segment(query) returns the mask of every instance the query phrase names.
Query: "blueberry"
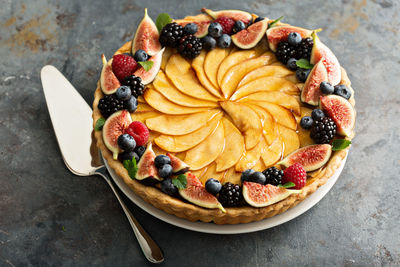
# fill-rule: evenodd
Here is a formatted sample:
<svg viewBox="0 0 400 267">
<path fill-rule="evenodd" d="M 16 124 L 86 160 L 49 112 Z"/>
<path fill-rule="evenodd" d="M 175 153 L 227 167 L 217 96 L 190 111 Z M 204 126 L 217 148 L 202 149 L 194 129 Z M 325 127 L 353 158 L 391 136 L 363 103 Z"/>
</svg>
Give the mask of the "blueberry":
<svg viewBox="0 0 400 267">
<path fill-rule="evenodd" d="M 310 129 L 313 123 L 313 119 L 309 116 L 305 116 L 301 118 L 300 125 L 302 128 L 307 130 Z"/>
<path fill-rule="evenodd" d="M 241 176 L 241 180 L 242 182 L 247 181 L 249 181 L 249 177 L 255 172 L 253 169 L 249 169 L 245 170 L 244 172 L 242 172 Z"/>
<path fill-rule="evenodd" d="M 134 151 L 135 151 L 135 152 L 138 156 L 140 159 L 144 153 L 146 149 L 146 147 L 144 146 L 137 146 Z"/>
<path fill-rule="evenodd" d="M 209 35 L 215 38 L 217 38 L 221 36 L 223 31 L 223 29 L 221 25 L 217 22 L 213 22 L 209 24 L 208 31 Z"/>
<path fill-rule="evenodd" d="M 135 149 L 136 145 L 135 139 L 130 135 L 128 134 L 123 134 L 119 136 L 117 142 L 120 148 L 124 151 L 132 151 Z"/>
<path fill-rule="evenodd" d="M 320 109 L 314 109 L 311 114 L 312 119 L 315 121 L 322 119 L 324 116 L 325 118 L 325 116 L 324 112 Z"/>
<path fill-rule="evenodd" d="M 310 72 L 310 70 L 306 69 L 297 69 L 296 74 L 297 79 L 301 82 L 305 82 Z"/>
<path fill-rule="evenodd" d="M 217 43 L 218 41 L 218 46 L 222 48 L 228 48 L 231 44 L 231 37 L 227 34 L 222 34 L 220 38 L 219 36 Z"/>
<path fill-rule="evenodd" d="M 161 182 L 161 191 L 171 196 L 173 196 L 177 195 L 178 191 L 177 187 L 173 184 L 171 179 L 166 179 Z"/>
<path fill-rule="evenodd" d="M 297 64 L 296 66 L 297 60 L 294 58 L 290 58 L 287 62 L 287 64 L 286 64 L 289 69 L 292 70 L 297 70 Z"/>
<path fill-rule="evenodd" d="M 257 17 L 254 21 L 254 23 L 264 20 L 264 18 L 262 17 Z"/>
<path fill-rule="evenodd" d="M 334 87 L 328 82 L 324 81 L 320 83 L 320 89 L 323 94 L 332 94 L 334 91 Z"/>
<path fill-rule="evenodd" d="M 120 100 L 129 100 L 132 94 L 131 89 L 127 86 L 122 86 L 118 88 L 116 92 L 116 97 Z"/>
<path fill-rule="evenodd" d="M 250 175 L 249 180 L 251 182 L 262 184 L 264 185 L 266 183 L 266 179 L 265 175 L 261 172 L 255 172 Z"/>
<path fill-rule="evenodd" d="M 215 48 L 216 46 L 216 40 L 212 37 L 210 36 L 206 36 L 202 38 L 203 48 L 207 50 L 211 50 Z"/>
<path fill-rule="evenodd" d="M 198 27 L 196 23 L 189 23 L 184 26 L 183 30 L 185 34 L 192 34 L 192 35 L 196 33 L 198 29 Z"/>
<path fill-rule="evenodd" d="M 154 161 L 155 167 L 159 169 L 164 165 L 166 164 L 170 164 L 171 162 L 170 158 L 168 156 L 164 155 L 160 155 L 156 156 L 156 157 Z"/>
<path fill-rule="evenodd" d="M 133 151 L 125 151 L 120 154 L 120 159 L 122 162 L 126 160 L 132 160 L 132 158 L 135 158 L 136 162 L 137 163 L 138 163 L 140 159 L 138 155 Z"/>
<path fill-rule="evenodd" d="M 158 171 L 159 176 L 165 179 L 170 177 L 172 175 L 173 169 L 171 165 L 169 164 L 165 164 L 159 168 Z"/>
<path fill-rule="evenodd" d="M 246 28 L 246 26 L 244 22 L 240 20 L 239 20 L 235 21 L 235 23 L 233 29 L 233 33 L 235 33 L 239 32 L 244 29 Z"/>
<path fill-rule="evenodd" d="M 134 55 L 134 58 L 136 62 L 143 61 L 147 61 L 149 57 L 147 53 L 144 50 L 140 49 L 136 51 Z"/>
<path fill-rule="evenodd" d="M 300 34 L 296 32 L 291 32 L 290 34 L 289 32 L 288 39 L 288 43 L 293 46 L 299 45 L 302 40 L 302 38 Z"/>
<path fill-rule="evenodd" d="M 138 104 L 137 100 L 134 96 L 130 96 L 129 100 L 125 101 L 124 102 L 123 104 L 125 109 L 126 109 L 130 112 L 135 112 L 137 108 Z"/>
<path fill-rule="evenodd" d="M 334 94 L 342 97 L 348 100 L 350 99 L 352 94 L 350 90 L 346 85 L 340 84 L 341 85 L 336 85 L 334 88 Z"/>
<path fill-rule="evenodd" d="M 214 195 L 216 195 L 220 191 L 222 187 L 221 183 L 217 180 L 213 178 L 211 178 L 207 180 L 205 184 L 205 188 L 207 191 L 208 192 Z"/>
</svg>

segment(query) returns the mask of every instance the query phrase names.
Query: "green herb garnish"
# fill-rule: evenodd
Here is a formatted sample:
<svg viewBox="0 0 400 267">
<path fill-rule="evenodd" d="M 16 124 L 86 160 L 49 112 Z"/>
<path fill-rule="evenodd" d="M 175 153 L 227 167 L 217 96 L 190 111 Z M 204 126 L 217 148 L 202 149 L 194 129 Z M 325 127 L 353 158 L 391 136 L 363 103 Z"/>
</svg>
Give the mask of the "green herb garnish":
<svg viewBox="0 0 400 267">
<path fill-rule="evenodd" d="M 153 61 L 140 61 L 136 63 L 140 64 L 143 67 L 146 72 L 147 72 L 153 67 L 154 63 Z"/>
<path fill-rule="evenodd" d="M 296 61 L 297 68 L 298 67 L 304 69 L 312 69 L 314 65 L 313 64 L 309 64 L 311 63 L 306 59 L 300 59 Z"/>
<path fill-rule="evenodd" d="M 296 186 L 293 182 L 287 182 L 289 183 L 285 183 L 284 185 L 278 185 L 278 187 L 283 188 L 290 188 Z"/>
<path fill-rule="evenodd" d="M 128 172 L 129 176 L 133 179 L 135 178 L 138 170 L 136 160 L 134 156 L 132 159 L 133 160 L 125 160 L 123 161 L 123 165 Z"/>
<path fill-rule="evenodd" d="M 156 26 L 158 30 L 158 32 L 161 32 L 162 28 L 166 25 L 172 22 L 172 18 L 166 13 L 160 13 L 156 20 Z"/>
<path fill-rule="evenodd" d="M 96 122 L 95 126 L 95 130 L 98 131 L 102 130 L 103 127 L 105 123 L 105 119 L 103 118 L 99 118 Z"/>
<path fill-rule="evenodd" d="M 279 17 L 278 19 L 276 19 L 270 23 L 269 22 L 268 28 L 270 28 L 274 26 L 276 24 L 281 20 L 282 20 L 284 16 Z"/>
<path fill-rule="evenodd" d="M 335 151 L 342 150 L 348 147 L 351 143 L 351 141 L 350 140 L 342 139 L 335 139 L 332 144 L 332 150 Z"/>
<path fill-rule="evenodd" d="M 177 176 L 177 178 L 172 179 L 172 183 L 179 189 L 185 189 L 187 184 L 187 180 L 186 175 L 182 174 L 181 174 Z"/>
</svg>

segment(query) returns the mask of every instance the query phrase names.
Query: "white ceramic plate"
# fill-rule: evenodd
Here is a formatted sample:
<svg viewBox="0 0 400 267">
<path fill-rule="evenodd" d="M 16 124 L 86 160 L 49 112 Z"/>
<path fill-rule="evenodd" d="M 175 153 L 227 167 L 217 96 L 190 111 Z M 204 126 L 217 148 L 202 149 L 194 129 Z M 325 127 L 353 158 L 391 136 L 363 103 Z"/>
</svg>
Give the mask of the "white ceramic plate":
<svg viewBox="0 0 400 267">
<path fill-rule="evenodd" d="M 263 230 L 282 224 L 295 218 L 307 211 L 320 201 L 329 191 L 333 187 L 344 167 L 347 158 L 347 154 L 341 165 L 332 177 L 327 182 L 311 195 L 296 206 L 279 215 L 259 221 L 245 224 L 227 225 L 219 225 L 211 223 L 197 222 L 191 222 L 187 220 L 176 217 L 156 208 L 150 204 L 146 202 L 140 197 L 135 194 L 124 182 L 108 165 L 106 161 L 104 161 L 114 181 L 125 195 L 138 206 L 150 214 L 159 219 L 171 224 L 182 228 L 199 232 L 218 234 L 236 234 L 253 232 Z"/>
</svg>

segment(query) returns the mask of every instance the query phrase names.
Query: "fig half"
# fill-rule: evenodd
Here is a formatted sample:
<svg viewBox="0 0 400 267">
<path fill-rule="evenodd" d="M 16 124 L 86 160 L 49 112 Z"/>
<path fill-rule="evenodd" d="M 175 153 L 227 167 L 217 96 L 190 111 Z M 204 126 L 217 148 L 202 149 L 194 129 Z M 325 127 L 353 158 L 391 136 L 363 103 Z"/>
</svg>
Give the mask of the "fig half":
<svg viewBox="0 0 400 267">
<path fill-rule="evenodd" d="M 117 90 L 121 85 L 118 79 L 114 73 L 113 74 L 111 63 L 112 65 L 112 59 L 111 59 L 107 62 L 106 58 L 105 57 L 103 53 L 101 57 L 103 65 L 100 78 L 100 86 L 103 93 L 107 95 L 115 93 Z"/>
<path fill-rule="evenodd" d="M 241 31 L 233 35 L 232 36 L 232 40 L 234 44 L 240 48 L 245 49 L 249 49 L 255 47 L 262 38 L 268 27 L 268 20 L 265 19 L 263 20 L 255 23 L 249 26 L 248 28 Z"/>
<path fill-rule="evenodd" d="M 148 15 L 147 8 L 145 8 L 144 16 L 137 29 L 134 37 L 132 41 L 131 52 L 133 56 L 137 50 L 141 49 L 151 56 L 155 55 L 159 51 L 161 50 L 161 45 L 159 41 L 159 35 L 158 30 L 155 24 L 152 19 Z"/>
<path fill-rule="evenodd" d="M 320 86 L 321 82 L 326 81 L 328 81 L 328 74 L 326 69 L 323 63 L 323 59 L 321 59 L 313 68 L 308 76 L 303 88 L 301 92 L 301 101 L 308 104 L 315 106 L 317 106 L 319 102 L 319 98 L 322 94 L 320 90 Z"/>
</svg>

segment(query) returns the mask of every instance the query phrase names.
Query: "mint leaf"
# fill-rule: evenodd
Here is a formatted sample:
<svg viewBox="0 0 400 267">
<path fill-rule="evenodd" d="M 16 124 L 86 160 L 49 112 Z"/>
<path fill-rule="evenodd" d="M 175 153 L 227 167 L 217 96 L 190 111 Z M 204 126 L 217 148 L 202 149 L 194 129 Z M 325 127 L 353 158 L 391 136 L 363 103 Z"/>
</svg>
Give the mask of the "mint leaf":
<svg viewBox="0 0 400 267">
<path fill-rule="evenodd" d="M 182 174 L 181 174 L 177 176 L 177 178 L 172 179 L 172 183 L 179 189 L 185 189 L 187 184 L 187 180 L 186 175 Z"/>
<path fill-rule="evenodd" d="M 287 182 L 289 183 L 285 183 L 284 185 L 278 185 L 278 187 L 283 188 L 290 188 L 296 186 L 293 182 Z"/>
<path fill-rule="evenodd" d="M 172 18 L 166 13 L 160 13 L 156 20 L 156 26 L 158 30 L 158 32 L 161 32 L 162 28 L 169 23 L 173 22 L 172 21 Z"/>
<path fill-rule="evenodd" d="M 98 131 L 102 130 L 103 127 L 105 123 L 105 119 L 103 118 L 99 118 L 96 122 L 95 126 L 95 130 Z"/>
<path fill-rule="evenodd" d="M 138 170 L 136 162 L 135 157 L 133 157 L 132 160 L 125 160 L 123 161 L 123 165 L 128 172 L 129 176 L 133 179 L 135 178 Z"/>
<path fill-rule="evenodd" d="M 310 64 L 310 62 L 306 59 L 300 59 L 296 61 L 297 68 L 298 67 L 304 69 L 312 69 L 314 65 Z"/>
<path fill-rule="evenodd" d="M 147 72 L 153 67 L 154 63 L 153 61 L 140 61 L 136 63 L 140 64 L 143 67 L 146 72 Z"/>
<path fill-rule="evenodd" d="M 269 22 L 268 28 L 270 28 L 274 26 L 276 24 L 281 20 L 282 20 L 284 16 L 279 17 L 278 19 L 276 19 L 270 23 Z"/>
<path fill-rule="evenodd" d="M 332 150 L 335 151 L 342 150 L 348 147 L 351 143 L 351 141 L 350 140 L 342 139 L 335 139 L 332 144 Z"/>
</svg>

